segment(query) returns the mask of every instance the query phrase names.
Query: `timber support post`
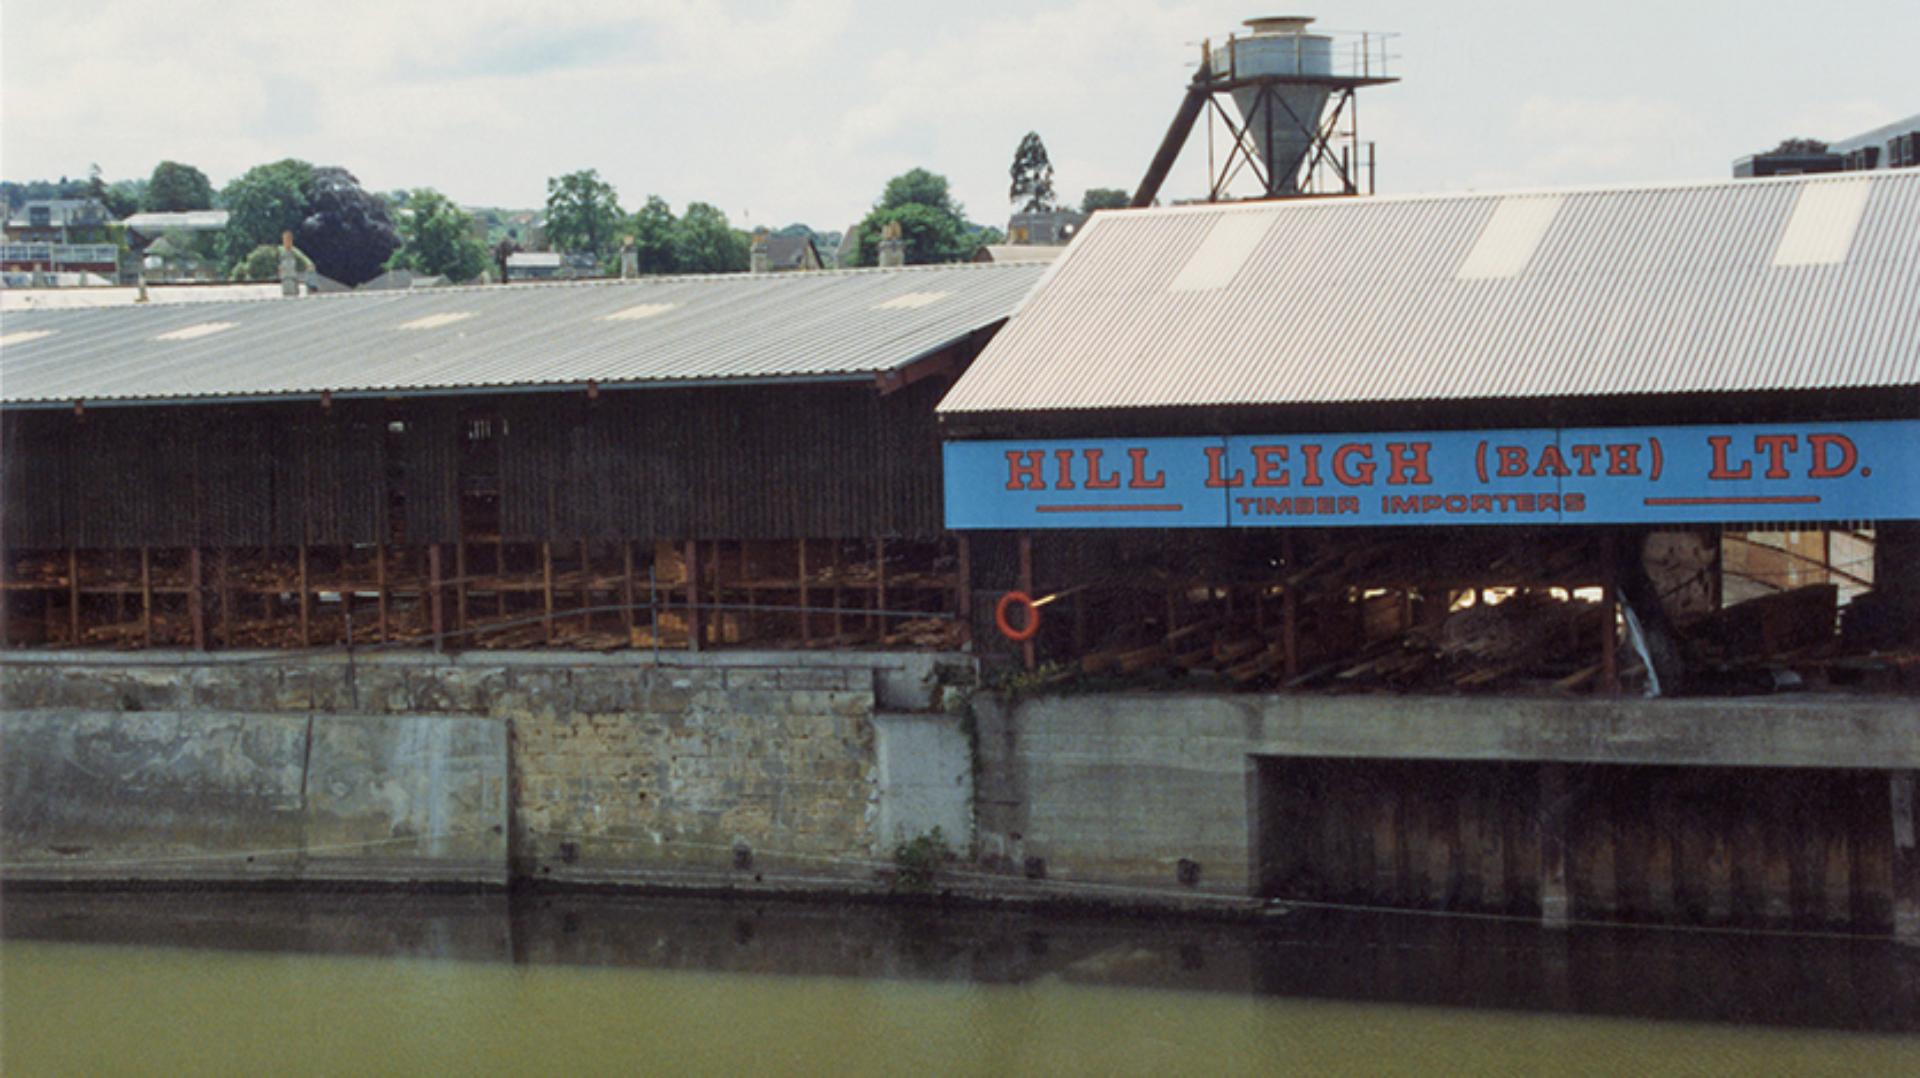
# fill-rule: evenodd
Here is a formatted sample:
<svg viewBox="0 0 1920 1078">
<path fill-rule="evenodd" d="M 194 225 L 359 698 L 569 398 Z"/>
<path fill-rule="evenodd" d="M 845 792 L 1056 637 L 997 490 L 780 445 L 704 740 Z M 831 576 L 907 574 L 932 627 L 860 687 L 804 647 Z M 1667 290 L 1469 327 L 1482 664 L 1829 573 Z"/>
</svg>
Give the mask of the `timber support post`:
<svg viewBox="0 0 1920 1078">
<path fill-rule="evenodd" d="M 1920 846 L 1916 846 L 1916 794 L 1917 776 L 1915 771 L 1895 771 L 1889 775 L 1892 837 L 1893 922 L 1895 938 L 1906 944 L 1920 947 Z"/>
<path fill-rule="evenodd" d="M 1034 588 L 1032 544 L 1031 533 L 1023 532 L 1018 536 L 1019 590 L 1031 599 Z M 1030 635 L 1021 645 L 1025 671 L 1033 672 L 1037 665 L 1036 649 L 1034 641 Z M 1029 617 L 1038 617 L 1038 614 L 1030 611 Z"/>
<path fill-rule="evenodd" d="M 201 548 L 196 545 L 189 549 L 189 574 L 188 601 L 193 649 L 202 652 L 207 651 L 207 642 L 203 585 L 203 558 Z"/>
<path fill-rule="evenodd" d="M 1568 792 L 1566 765 L 1556 762 L 1542 763 L 1538 768 L 1536 821 L 1538 840 L 1541 922 L 1543 927 L 1563 930 L 1569 926 L 1571 914 L 1566 857 L 1566 828 Z"/>
<path fill-rule="evenodd" d="M 442 566 L 442 545 L 436 542 L 428 544 L 429 581 L 430 595 L 429 604 L 433 649 L 437 654 L 445 650 L 445 627 L 444 588 Z"/>
</svg>

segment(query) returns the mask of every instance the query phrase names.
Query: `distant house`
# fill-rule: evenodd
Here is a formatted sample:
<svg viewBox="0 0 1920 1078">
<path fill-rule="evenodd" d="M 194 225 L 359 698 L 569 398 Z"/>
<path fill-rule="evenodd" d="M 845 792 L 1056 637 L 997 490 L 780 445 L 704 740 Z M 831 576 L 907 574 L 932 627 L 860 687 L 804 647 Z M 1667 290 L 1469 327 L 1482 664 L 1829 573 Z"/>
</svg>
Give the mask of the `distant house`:
<svg viewBox="0 0 1920 1078">
<path fill-rule="evenodd" d="M 1822 149 L 1805 147 L 1754 154 L 1737 159 L 1732 166 L 1735 178 L 1920 167 L 1920 113 L 1890 124 L 1828 144 Z"/>
<path fill-rule="evenodd" d="M 765 272 L 816 270 L 823 268 L 824 260 L 810 235 L 770 235 L 765 238 L 764 244 L 766 260 Z"/>
<path fill-rule="evenodd" d="M 980 246 L 971 260 L 975 262 L 1036 262 L 1053 261 L 1065 251 L 1065 246 L 1045 246 L 1000 244 Z"/>
<path fill-rule="evenodd" d="M 1085 215 L 1071 210 L 1052 210 L 1019 212 L 1010 215 L 1007 233 L 1008 245 L 1043 245 L 1058 246 L 1067 244 L 1086 219 Z"/>
<path fill-rule="evenodd" d="M 226 210 L 196 210 L 176 212 L 146 212 L 134 214 L 123 220 L 134 243 L 149 243 L 169 233 L 215 233 L 226 230 L 232 214 Z"/>
<path fill-rule="evenodd" d="M 507 280 L 513 281 L 575 279 L 600 275 L 596 258 L 589 254 L 523 251 L 508 255 L 506 268 Z"/>
<path fill-rule="evenodd" d="M 151 282 L 216 279 L 220 275 L 217 263 L 197 242 L 191 233 L 179 232 L 162 235 L 146 243 L 138 254 L 143 276 Z"/>
<path fill-rule="evenodd" d="M 17 211 L 9 215 L 6 225 L 6 240 L 16 243 L 91 244 L 105 240 L 105 227 L 116 220 L 110 210 L 102 203 L 93 199 L 49 199 L 28 201 Z"/>
<path fill-rule="evenodd" d="M 1834 143 L 1828 148 L 1844 159 L 1847 171 L 1920 167 L 1920 113 L 1890 124 Z"/>
<path fill-rule="evenodd" d="M 109 243 L 8 242 L 0 245 L 0 270 L 30 272 L 43 270 L 52 273 L 83 273 L 104 275 L 110 278 L 118 276 L 120 248 Z"/>
</svg>

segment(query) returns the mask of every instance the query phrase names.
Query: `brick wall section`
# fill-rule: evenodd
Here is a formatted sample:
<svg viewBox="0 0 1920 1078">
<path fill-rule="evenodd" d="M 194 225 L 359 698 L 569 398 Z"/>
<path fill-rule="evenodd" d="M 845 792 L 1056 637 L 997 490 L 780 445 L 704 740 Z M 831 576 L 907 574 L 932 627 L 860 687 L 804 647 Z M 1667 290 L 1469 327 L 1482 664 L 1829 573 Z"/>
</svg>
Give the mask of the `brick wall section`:
<svg viewBox="0 0 1920 1078">
<path fill-rule="evenodd" d="M 496 701 L 495 714 L 511 722 L 517 812 L 514 845 L 519 873 L 554 878 L 625 880 L 668 871 L 682 883 L 692 874 L 718 881 L 755 874 L 870 876 L 876 786 L 871 675 L 864 670 L 637 670 L 631 683 L 594 678 L 568 705 L 564 693 L 509 692 Z M 735 847 L 749 851 L 751 864 L 735 869 Z"/>
</svg>

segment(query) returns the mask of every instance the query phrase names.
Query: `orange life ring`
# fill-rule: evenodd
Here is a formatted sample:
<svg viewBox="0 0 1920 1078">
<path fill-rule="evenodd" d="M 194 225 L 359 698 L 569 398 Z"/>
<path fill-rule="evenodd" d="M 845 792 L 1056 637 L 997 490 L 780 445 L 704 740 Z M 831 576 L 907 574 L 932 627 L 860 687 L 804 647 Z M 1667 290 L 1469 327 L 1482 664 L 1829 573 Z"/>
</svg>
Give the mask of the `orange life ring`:
<svg viewBox="0 0 1920 1078">
<path fill-rule="evenodd" d="M 1040 614 L 1032 599 L 1023 592 L 1011 591 L 1002 596 L 996 605 L 995 618 L 997 627 L 1005 637 L 1014 642 L 1025 642 L 1036 636 L 1040 623 Z M 1008 615 L 1009 609 L 1016 604 L 1026 609 L 1025 625 L 1017 631 L 1011 625 Z"/>
</svg>

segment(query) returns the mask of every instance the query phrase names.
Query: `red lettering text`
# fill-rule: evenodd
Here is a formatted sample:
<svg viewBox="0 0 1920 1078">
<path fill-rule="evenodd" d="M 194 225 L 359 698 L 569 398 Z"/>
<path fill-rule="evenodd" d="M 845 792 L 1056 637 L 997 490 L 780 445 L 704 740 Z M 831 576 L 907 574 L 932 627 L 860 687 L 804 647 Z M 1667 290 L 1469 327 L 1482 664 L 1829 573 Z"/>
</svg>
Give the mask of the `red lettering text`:
<svg viewBox="0 0 1920 1078">
<path fill-rule="evenodd" d="M 1243 470 L 1235 469 L 1230 477 L 1223 475 L 1224 467 L 1225 447 L 1206 447 L 1205 452 L 1208 462 L 1208 477 L 1205 485 L 1209 488 L 1235 488 L 1244 485 L 1245 477 Z"/>
<path fill-rule="evenodd" d="M 1850 438 L 1839 434 L 1808 434 L 1808 442 L 1812 460 L 1808 474 L 1809 478 L 1818 479 L 1838 478 L 1851 473 L 1858 461 L 1857 448 Z M 1838 450 L 1840 457 L 1834 462 L 1827 452 L 1830 448 Z"/>
<path fill-rule="evenodd" d="M 1390 469 L 1388 485 L 1402 485 L 1406 484 L 1425 485 L 1432 483 L 1428 467 L 1428 457 L 1432 443 L 1416 442 L 1412 443 L 1387 443 L 1385 447 L 1389 458 Z"/>
<path fill-rule="evenodd" d="M 1040 451 L 1007 451 L 1005 455 L 1009 466 L 1009 478 L 1005 489 L 1010 491 L 1033 490 L 1046 490 L 1046 485 L 1042 473 L 1043 456 Z"/>
<path fill-rule="evenodd" d="M 1371 485 L 1377 467 L 1372 461 L 1372 447 L 1365 444 L 1346 444 L 1336 450 L 1331 463 L 1334 476 L 1340 483 L 1350 486 Z M 1355 457 L 1362 461 L 1358 464 L 1350 463 Z"/>
<path fill-rule="evenodd" d="M 1755 451 L 1767 453 L 1769 463 L 1763 477 L 1770 479 L 1784 479 L 1789 477 L 1789 472 L 1785 464 L 1784 455 L 1798 448 L 1798 437 L 1791 435 L 1755 435 Z"/>
<path fill-rule="evenodd" d="M 1131 448 L 1127 451 L 1132 465 L 1132 474 L 1128 484 L 1130 489 L 1158 489 L 1166 487 L 1166 479 L 1164 471 L 1157 472 L 1152 479 L 1147 478 L 1145 469 L 1149 450 L 1145 448 Z"/>
</svg>

